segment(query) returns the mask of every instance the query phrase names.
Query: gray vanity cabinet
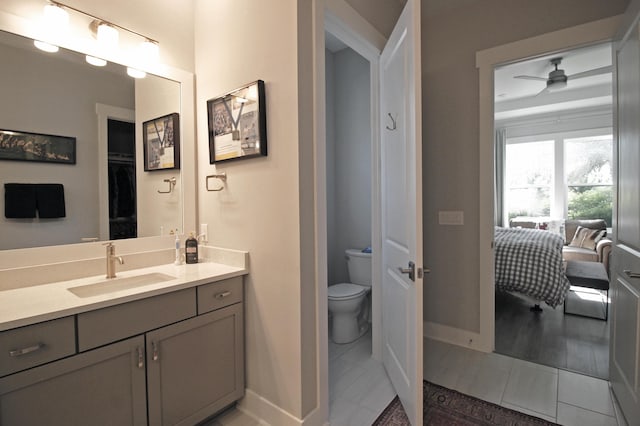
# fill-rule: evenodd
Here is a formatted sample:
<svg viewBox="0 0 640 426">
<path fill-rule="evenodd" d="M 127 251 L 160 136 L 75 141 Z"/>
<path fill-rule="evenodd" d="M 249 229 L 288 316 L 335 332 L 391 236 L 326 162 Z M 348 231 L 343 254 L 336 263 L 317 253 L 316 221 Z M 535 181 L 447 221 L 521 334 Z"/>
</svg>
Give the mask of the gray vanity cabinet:
<svg viewBox="0 0 640 426">
<path fill-rule="evenodd" d="M 244 396 L 243 278 L 239 276 L 224 280 L 82 313 L 72 316 L 0 332 L 0 425 L 194 425 Z"/>
<path fill-rule="evenodd" d="M 0 425 L 128 425 L 147 425 L 145 372 L 144 359 L 144 340 L 141 335 L 117 343 L 5 377 L 0 380 Z"/>
<path fill-rule="evenodd" d="M 243 332 L 243 311 L 241 302 L 150 332 L 146 334 L 149 425 L 193 425 L 205 419 L 244 395 L 244 355 Z"/>
</svg>

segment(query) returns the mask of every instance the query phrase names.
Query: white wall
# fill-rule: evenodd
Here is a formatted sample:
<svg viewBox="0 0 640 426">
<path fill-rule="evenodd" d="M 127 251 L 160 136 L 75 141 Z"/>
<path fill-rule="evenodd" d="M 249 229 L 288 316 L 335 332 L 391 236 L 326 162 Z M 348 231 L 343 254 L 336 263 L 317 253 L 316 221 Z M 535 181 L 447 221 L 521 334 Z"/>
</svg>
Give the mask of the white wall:
<svg viewBox="0 0 640 426">
<path fill-rule="evenodd" d="M 79 63 L 63 60 L 58 56 L 47 55 L 33 48 L 29 50 L 0 45 L 0 56 L 5 59 L 0 69 L 0 84 L 3 100 L 0 104 L 0 129 L 76 137 L 76 165 L 25 161 L 2 161 L 0 167 L 0 183 L 59 183 L 64 185 L 66 217 L 57 219 L 7 219 L 4 215 L 4 196 L 0 200 L 0 249 L 21 248 L 48 245 L 79 243 L 83 237 L 99 237 L 98 186 L 98 125 L 95 110 L 96 102 L 124 108 L 134 108 L 134 92 L 132 79 Z"/>
<path fill-rule="evenodd" d="M 349 281 L 344 251 L 348 248 L 363 248 L 371 245 L 371 152 L 372 148 L 370 114 L 370 85 L 369 62 L 348 47 L 335 53 L 328 52 L 326 65 L 327 71 L 326 85 L 327 97 L 327 197 L 328 215 L 334 220 L 328 220 L 328 285 Z"/>
<path fill-rule="evenodd" d="M 475 55 L 477 51 L 621 13 L 629 1 L 569 0 L 561 2 L 549 0 L 534 2 L 523 0 L 509 1 L 488 0 L 469 4 L 462 8 L 449 8 L 438 14 L 422 17 L 423 129 L 424 244 L 425 266 L 431 269 L 424 292 L 425 321 L 445 326 L 475 332 L 479 330 L 480 295 L 479 290 L 479 167 L 478 163 L 479 101 L 478 73 L 475 64 Z M 439 210 L 463 210 L 465 226 L 438 226 L 437 219 Z"/>
<path fill-rule="evenodd" d="M 246 383 L 249 395 L 257 395 L 288 418 L 300 419 L 315 403 L 315 395 L 304 393 L 302 374 L 303 357 L 301 320 L 302 294 L 300 194 L 299 145 L 312 141 L 299 141 L 298 82 L 298 15 L 301 11 L 296 0 L 273 2 L 258 2 L 251 0 L 195 0 L 195 43 L 197 84 L 198 208 L 200 222 L 209 224 L 209 240 L 212 245 L 249 251 L 251 272 L 245 281 L 246 309 Z M 208 131 L 206 101 L 257 79 L 265 81 L 268 142 L 268 156 L 210 165 L 208 158 Z M 227 173 L 227 184 L 222 192 L 206 192 L 205 176 L 215 171 Z M 304 381 L 314 389 L 316 384 Z M 311 347 L 311 355 L 315 358 L 315 350 Z"/>
</svg>

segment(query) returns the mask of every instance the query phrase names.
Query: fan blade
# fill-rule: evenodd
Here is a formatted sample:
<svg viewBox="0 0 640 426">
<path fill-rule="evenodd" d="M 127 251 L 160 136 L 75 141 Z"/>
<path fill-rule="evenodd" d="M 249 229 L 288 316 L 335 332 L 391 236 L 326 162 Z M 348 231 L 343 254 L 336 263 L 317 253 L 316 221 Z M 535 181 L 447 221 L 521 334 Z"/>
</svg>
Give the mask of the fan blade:
<svg viewBox="0 0 640 426">
<path fill-rule="evenodd" d="M 539 77 L 523 75 L 517 75 L 519 76 L 514 76 L 514 78 L 530 80 L 543 81 L 548 81 L 546 80 L 548 79 Z"/>
<path fill-rule="evenodd" d="M 604 66 L 606 67 L 602 67 L 582 72 L 567 76 L 570 80 L 587 77 L 599 75 L 608 73 L 612 72 L 612 66 Z"/>
<path fill-rule="evenodd" d="M 544 88 L 539 92 L 534 96 L 536 97 L 544 93 L 549 91 L 549 87 L 548 86 Z"/>
</svg>

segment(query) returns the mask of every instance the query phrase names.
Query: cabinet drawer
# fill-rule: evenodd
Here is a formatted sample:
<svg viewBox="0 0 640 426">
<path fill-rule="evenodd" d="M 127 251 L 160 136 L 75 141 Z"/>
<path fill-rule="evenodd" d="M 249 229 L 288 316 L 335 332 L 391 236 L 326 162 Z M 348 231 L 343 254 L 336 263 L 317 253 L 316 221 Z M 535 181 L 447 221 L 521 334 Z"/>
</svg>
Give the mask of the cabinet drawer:
<svg viewBox="0 0 640 426">
<path fill-rule="evenodd" d="M 195 287 L 174 292 L 84 313 L 78 315 L 78 345 L 80 352 L 131 336 L 139 334 L 192 317 L 196 315 L 196 292 Z"/>
<path fill-rule="evenodd" d="M 6 375 L 75 354 L 75 326 L 73 317 L 65 317 L 56 320 L 45 322 L 10 330 L 0 333 L 0 376 Z"/>
<path fill-rule="evenodd" d="M 204 285 L 198 287 L 198 314 L 202 314 L 208 312 L 243 301 L 243 278 L 240 276 Z"/>
</svg>

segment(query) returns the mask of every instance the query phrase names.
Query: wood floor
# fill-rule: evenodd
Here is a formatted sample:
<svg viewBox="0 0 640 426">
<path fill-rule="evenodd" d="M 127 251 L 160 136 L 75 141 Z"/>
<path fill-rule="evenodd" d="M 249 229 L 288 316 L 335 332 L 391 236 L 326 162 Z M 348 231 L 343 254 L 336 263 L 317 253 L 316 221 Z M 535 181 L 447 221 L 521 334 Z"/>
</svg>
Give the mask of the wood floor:
<svg viewBox="0 0 640 426">
<path fill-rule="evenodd" d="M 496 331 L 495 351 L 505 355 L 608 380 L 609 376 L 609 322 L 575 315 L 563 314 L 563 307 L 552 308 L 545 304 L 541 304 L 542 312 L 536 313 L 530 311 L 531 301 L 525 297 L 515 293 L 496 292 Z M 602 315 L 602 304 L 598 301 L 584 300 L 575 293 L 569 292 L 569 311 Z"/>
</svg>

